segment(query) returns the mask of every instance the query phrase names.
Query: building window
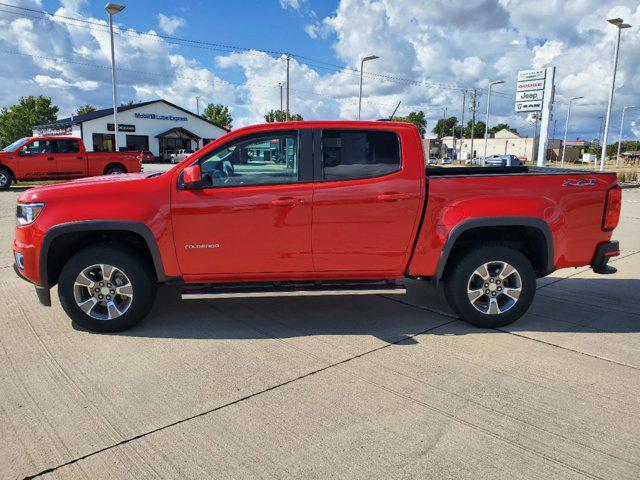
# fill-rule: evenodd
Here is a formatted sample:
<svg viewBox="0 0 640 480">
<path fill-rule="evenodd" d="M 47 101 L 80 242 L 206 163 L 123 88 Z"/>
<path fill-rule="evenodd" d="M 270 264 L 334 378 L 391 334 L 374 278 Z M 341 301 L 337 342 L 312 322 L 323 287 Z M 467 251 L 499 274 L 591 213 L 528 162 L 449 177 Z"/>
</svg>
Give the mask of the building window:
<svg viewBox="0 0 640 480">
<path fill-rule="evenodd" d="M 110 152 L 114 151 L 115 138 L 115 134 L 103 134 L 95 133 L 92 135 L 93 141 L 93 151 L 98 152 Z"/>
<path fill-rule="evenodd" d="M 144 135 L 126 135 L 126 147 L 128 151 L 149 151 L 149 137 Z"/>
</svg>

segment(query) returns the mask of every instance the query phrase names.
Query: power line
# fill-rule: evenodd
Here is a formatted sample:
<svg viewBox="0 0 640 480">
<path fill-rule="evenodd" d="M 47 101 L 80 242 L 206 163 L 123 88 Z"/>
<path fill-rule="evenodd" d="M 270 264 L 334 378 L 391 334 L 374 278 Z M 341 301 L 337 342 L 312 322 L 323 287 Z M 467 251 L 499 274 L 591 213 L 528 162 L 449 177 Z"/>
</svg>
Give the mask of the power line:
<svg viewBox="0 0 640 480">
<path fill-rule="evenodd" d="M 359 69 L 346 65 L 340 65 L 315 59 L 305 56 L 280 51 L 245 47 L 196 40 L 148 32 L 144 32 L 130 28 L 124 29 L 116 26 L 113 32 L 126 36 L 142 36 L 154 38 L 154 40 L 182 46 L 201 48 L 219 51 L 241 52 L 253 54 L 257 52 L 269 55 L 287 56 L 291 55 L 297 59 L 307 60 L 301 64 L 316 64 L 316 67 L 342 74 L 352 72 L 359 75 Z M 0 10 L 7 13 L 34 18 L 47 20 L 72 26 L 93 29 L 100 31 L 108 31 L 105 23 L 57 14 L 42 10 L 27 8 L 0 2 L 0 6 L 10 7 L 22 11 L 18 12 L 2 9 Z M 462 92 L 471 87 L 412 79 L 364 71 L 364 75 L 382 81 L 458 91 Z M 514 96 L 505 93 L 493 92 L 496 96 L 507 98 L 514 98 Z M 41 16 L 27 15 L 21 12 L 26 12 L 38 14 Z M 90 25 L 79 25 L 76 22 Z M 481 92 L 486 89 L 478 88 Z"/>
</svg>

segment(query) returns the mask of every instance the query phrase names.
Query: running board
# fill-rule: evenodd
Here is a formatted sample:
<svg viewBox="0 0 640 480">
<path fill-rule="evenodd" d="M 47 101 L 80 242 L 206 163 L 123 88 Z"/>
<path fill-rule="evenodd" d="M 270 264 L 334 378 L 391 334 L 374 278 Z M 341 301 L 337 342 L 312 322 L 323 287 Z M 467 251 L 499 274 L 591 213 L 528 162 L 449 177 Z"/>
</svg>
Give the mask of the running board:
<svg viewBox="0 0 640 480">
<path fill-rule="evenodd" d="M 391 283 L 371 283 L 373 284 L 342 285 L 338 284 L 328 285 L 312 285 L 294 286 L 290 285 L 276 286 L 272 285 L 264 286 L 221 286 L 202 289 L 186 290 L 181 294 L 181 298 L 186 300 L 240 298 L 290 297 L 329 296 L 362 295 L 401 295 L 406 294 L 406 287 Z"/>
</svg>

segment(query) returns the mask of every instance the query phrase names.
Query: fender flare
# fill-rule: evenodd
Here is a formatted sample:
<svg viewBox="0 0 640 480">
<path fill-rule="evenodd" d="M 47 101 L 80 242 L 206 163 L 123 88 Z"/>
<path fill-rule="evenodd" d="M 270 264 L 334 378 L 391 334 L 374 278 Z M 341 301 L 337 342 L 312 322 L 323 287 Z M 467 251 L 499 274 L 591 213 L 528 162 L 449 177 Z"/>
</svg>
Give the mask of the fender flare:
<svg viewBox="0 0 640 480">
<path fill-rule="evenodd" d="M 549 224 L 545 221 L 539 218 L 522 216 L 514 216 L 512 217 L 488 217 L 476 218 L 463 221 L 455 225 L 448 234 L 444 247 L 442 248 L 435 275 L 436 280 L 440 280 L 443 275 L 446 263 L 457 240 L 464 232 L 476 228 L 502 226 L 523 226 L 536 228 L 543 234 L 546 242 L 547 250 L 546 270 L 543 272 L 546 276 L 555 270 L 554 255 L 554 247 L 553 236 Z"/>
<path fill-rule="evenodd" d="M 40 276 L 42 287 L 50 288 L 48 277 L 48 258 L 51 245 L 54 239 L 64 234 L 97 231 L 103 230 L 112 231 L 118 230 L 131 232 L 140 235 L 144 240 L 150 252 L 158 282 L 166 282 L 166 277 L 156 239 L 150 229 L 144 224 L 136 221 L 114 220 L 88 220 L 84 221 L 70 222 L 56 225 L 47 230 L 42 240 L 40 253 L 39 264 Z"/>
</svg>

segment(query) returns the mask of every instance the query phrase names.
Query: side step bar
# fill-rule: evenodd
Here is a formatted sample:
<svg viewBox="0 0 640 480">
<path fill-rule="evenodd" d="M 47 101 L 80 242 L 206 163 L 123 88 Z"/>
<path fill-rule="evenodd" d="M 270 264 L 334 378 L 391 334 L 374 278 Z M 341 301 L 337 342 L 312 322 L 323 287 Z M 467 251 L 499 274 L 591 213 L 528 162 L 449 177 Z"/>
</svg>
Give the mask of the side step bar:
<svg viewBox="0 0 640 480">
<path fill-rule="evenodd" d="M 186 290 L 181 294 L 181 298 L 189 300 L 235 298 L 293 297 L 316 296 L 370 295 L 390 294 L 395 295 L 406 294 L 406 287 L 386 282 L 382 282 L 366 284 L 336 284 L 280 285 L 245 285 L 237 286 L 229 285 L 198 289 Z"/>
</svg>

